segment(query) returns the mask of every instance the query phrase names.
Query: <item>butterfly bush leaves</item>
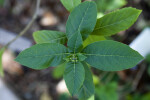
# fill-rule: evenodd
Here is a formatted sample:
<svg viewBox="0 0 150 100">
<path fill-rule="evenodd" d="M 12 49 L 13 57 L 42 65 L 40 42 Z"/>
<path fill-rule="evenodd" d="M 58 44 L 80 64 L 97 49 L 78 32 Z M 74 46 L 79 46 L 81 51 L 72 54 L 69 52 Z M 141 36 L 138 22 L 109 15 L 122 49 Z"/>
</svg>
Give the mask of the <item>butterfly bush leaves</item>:
<svg viewBox="0 0 150 100">
<path fill-rule="evenodd" d="M 89 45 L 82 51 L 87 57 L 85 60 L 87 63 L 94 67 L 104 71 L 118 71 L 131 68 L 141 61 L 143 58 L 140 54 L 132 49 L 128 46 L 119 42 L 114 41 L 110 40 L 103 40 L 105 41 L 96 42 Z"/>
<path fill-rule="evenodd" d="M 87 64 L 84 62 L 83 64 L 85 71 L 85 78 L 82 86 L 79 91 L 79 96 L 80 100 L 86 100 L 90 98 L 94 93 L 94 87 L 92 75 L 91 71 Z"/>
<path fill-rule="evenodd" d="M 77 6 L 81 3 L 81 0 L 60 0 L 66 9 L 70 12 Z"/>
<path fill-rule="evenodd" d="M 68 62 L 66 66 L 66 68 L 64 74 L 64 79 L 66 83 L 68 89 L 72 96 L 76 94 L 77 94 L 77 93 L 82 85 L 84 81 L 85 73 L 84 67 L 83 66 L 81 62 L 76 62 L 78 63 L 72 62 Z"/>
<path fill-rule="evenodd" d="M 2 57 L 5 50 L 5 48 L 1 48 L 3 49 L 0 49 L 0 76 L 3 76 L 4 75 L 3 70 L 2 61 Z"/>
<path fill-rule="evenodd" d="M 83 38 L 83 40 L 85 40 L 89 34 L 93 31 L 96 23 L 97 17 L 97 10 L 95 2 L 92 2 L 86 1 L 84 2 L 79 5 L 73 10 L 69 16 L 68 20 L 67 21 L 66 28 L 66 32 L 67 38 L 69 38 L 78 31 L 80 32 Z"/>
<path fill-rule="evenodd" d="M 65 44 L 67 40 L 66 34 L 62 32 L 54 31 L 44 30 L 40 30 L 42 31 L 38 31 L 34 32 L 33 36 L 35 41 L 37 41 L 35 42 L 39 44 L 42 43 L 58 43 Z"/>
<path fill-rule="evenodd" d="M 118 71 L 126 69 L 133 67 L 140 62 L 144 58 L 140 54 L 132 49 L 128 46 L 124 44 L 117 42 L 109 40 L 105 40 L 105 36 L 109 36 L 115 34 L 128 28 L 136 21 L 141 11 L 131 7 L 122 9 L 108 14 L 97 20 L 97 9 L 96 5 L 94 1 L 86 1 L 81 4 L 81 0 L 61 0 L 61 1 L 68 11 L 72 12 L 71 13 L 67 21 L 66 28 L 66 34 L 62 32 L 45 30 L 34 32 L 33 36 L 37 44 L 23 51 L 19 54 L 15 60 L 21 64 L 30 68 L 35 69 L 43 69 L 47 68 L 51 66 L 56 66 L 60 67 L 54 72 L 56 77 L 58 78 L 62 76 L 62 73 L 67 86 L 69 91 L 72 96 L 78 96 L 80 100 L 94 100 L 94 87 L 92 75 L 89 65 L 98 69 L 106 71 Z M 67 41 L 67 46 L 61 45 L 66 43 Z M 3 51 L 0 51 L 0 58 L 1 56 Z M 61 72 L 58 75 L 57 72 Z"/>
<path fill-rule="evenodd" d="M 67 56 L 68 55 L 66 47 L 60 44 L 56 43 L 46 43 L 42 44 L 37 44 L 33 46 L 32 47 L 27 49 L 20 53 L 18 57 L 15 60 L 21 64 L 25 66 L 28 66 L 29 68 L 36 69 L 43 69 L 47 68 L 51 66 L 56 66 L 64 62 L 63 58 Z"/>
<path fill-rule="evenodd" d="M 69 51 L 70 52 L 75 53 L 80 51 L 82 47 L 82 41 L 83 43 L 82 38 L 82 37 L 80 33 L 80 32 L 77 31 L 77 32 L 72 35 L 68 40 L 68 44 L 67 44 Z"/>
<path fill-rule="evenodd" d="M 124 8 L 120 10 L 115 11 L 111 13 L 107 14 L 101 18 L 98 19 L 94 30 L 92 34 L 94 35 L 98 35 L 107 36 L 113 35 L 121 31 L 123 31 L 127 29 L 132 25 L 134 24 L 134 23 L 137 19 L 141 12 L 141 10 L 138 10 L 134 8 L 128 7 L 129 8 Z"/>
</svg>

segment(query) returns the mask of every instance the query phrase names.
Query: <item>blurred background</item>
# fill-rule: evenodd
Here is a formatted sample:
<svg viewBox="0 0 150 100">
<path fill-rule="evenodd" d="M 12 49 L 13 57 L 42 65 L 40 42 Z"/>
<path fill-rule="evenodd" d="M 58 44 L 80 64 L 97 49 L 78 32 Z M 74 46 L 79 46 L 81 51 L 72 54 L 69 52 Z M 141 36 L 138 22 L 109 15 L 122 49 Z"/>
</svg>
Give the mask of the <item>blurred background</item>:
<svg viewBox="0 0 150 100">
<path fill-rule="evenodd" d="M 33 32 L 39 30 L 56 30 L 60 31 L 65 32 L 65 26 L 69 13 L 63 6 L 59 0 L 41 0 L 40 8 L 39 11 L 38 16 L 36 20 L 30 29 L 20 38 L 9 46 L 9 49 L 4 52 L 3 57 L 3 66 L 5 74 L 4 78 L 0 78 L 0 100 L 78 100 L 70 96 L 66 88 L 65 84 L 63 80 L 63 68 L 59 67 L 51 68 L 53 67 L 43 70 L 33 70 L 26 67 L 20 65 L 14 61 L 14 58 L 23 50 L 35 44 L 32 35 Z M 116 72 L 104 72 L 93 68 L 92 70 L 95 87 L 95 100 L 150 100 L 150 55 L 147 54 L 145 57 L 146 59 L 132 69 Z M 21 32 L 26 25 L 30 22 L 33 15 L 35 11 L 36 5 L 36 0 L 0 0 L 0 48 L 6 44 L 11 40 L 19 33 Z M 106 38 L 114 40 L 119 41 L 128 45 L 138 37 L 141 32 L 146 28 L 147 30 L 150 25 L 150 0 L 92 0 L 96 2 L 98 9 L 98 18 L 99 18 L 108 13 L 116 9 L 130 6 L 139 9 L 144 10 L 138 19 L 138 20 L 132 27 L 125 31 L 123 31 L 111 37 Z M 9 98 L 9 90 L 13 94 L 15 99 L 12 99 L 11 96 Z M 4 96 L 3 94 L 5 90 L 3 87 L 3 84 L 8 90 Z M 146 46 L 150 48 L 150 43 Z M 150 37 L 150 31 L 148 31 L 149 35 Z M 143 46 L 145 43 L 143 41 Z M 9 99 L 4 99 L 6 97 Z"/>
</svg>

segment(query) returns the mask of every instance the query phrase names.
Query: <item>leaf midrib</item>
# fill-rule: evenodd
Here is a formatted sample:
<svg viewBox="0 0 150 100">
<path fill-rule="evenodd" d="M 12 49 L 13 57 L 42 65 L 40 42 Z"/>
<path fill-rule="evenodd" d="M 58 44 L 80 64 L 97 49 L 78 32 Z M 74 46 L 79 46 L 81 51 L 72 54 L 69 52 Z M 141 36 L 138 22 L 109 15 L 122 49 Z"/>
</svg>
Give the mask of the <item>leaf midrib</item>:
<svg viewBox="0 0 150 100">
<path fill-rule="evenodd" d="M 76 66 L 75 61 L 73 65 L 75 66 L 73 66 L 74 70 L 74 78 L 73 82 L 74 80 L 73 85 L 73 92 L 75 89 L 74 90 L 75 82 L 75 72 L 76 74 L 75 69 Z M 73 94 L 72 93 L 72 95 L 73 95 Z"/>
<path fill-rule="evenodd" d="M 82 24 L 84 19 L 85 19 L 86 16 L 85 16 L 90 6 L 90 4 L 89 2 L 87 9 L 86 9 L 84 14 L 79 25 L 77 29 L 78 35 L 80 34 L 79 31 L 80 33 L 80 28 Z M 75 44 L 74 53 L 75 54 L 76 45 L 78 44 L 76 44 L 77 42 L 76 40 Z M 77 40 L 78 40 L 79 37 L 77 37 Z M 80 11 L 80 10 L 79 9 L 79 11 Z"/>
<path fill-rule="evenodd" d="M 66 36 L 63 37 L 57 38 L 56 38 L 52 40 L 49 41 L 51 41 L 60 40 L 64 38 L 65 40 Z"/>
<path fill-rule="evenodd" d="M 75 54 L 77 47 L 76 49 L 77 43 L 77 41 L 79 37 L 78 35 L 80 34 L 78 31 L 77 35 L 78 34 L 75 42 L 74 53 Z"/>
<path fill-rule="evenodd" d="M 92 92 L 90 92 L 88 88 L 87 89 L 86 85 L 83 85 L 83 89 L 87 91 L 86 95 L 87 94 L 92 94 Z"/>
<path fill-rule="evenodd" d="M 108 56 L 115 57 L 119 57 L 132 58 L 141 58 L 139 57 L 131 56 L 127 56 L 115 55 L 107 55 L 95 54 L 85 54 L 83 55 L 92 56 L 97 56 L 110 57 Z"/>
<path fill-rule="evenodd" d="M 65 55 L 69 55 L 71 53 L 63 53 L 59 54 L 48 55 L 36 56 L 29 56 L 23 58 L 35 57 L 47 57 L 52 56 Z"/>
<path fill-rule="evenodd" d="M 78 28 L 77 29 L 78 32 L 80 28 L 82 23 L 83 23 L 83 21 L 88 10 L 90 6 L 90 4 L 89 2 L 87 9 L 86 9 L 82 19 L 81 20 L 81 21 Z M 80 10 L 79 9 L 79 11 L 80 11 Z"/>
</svg>

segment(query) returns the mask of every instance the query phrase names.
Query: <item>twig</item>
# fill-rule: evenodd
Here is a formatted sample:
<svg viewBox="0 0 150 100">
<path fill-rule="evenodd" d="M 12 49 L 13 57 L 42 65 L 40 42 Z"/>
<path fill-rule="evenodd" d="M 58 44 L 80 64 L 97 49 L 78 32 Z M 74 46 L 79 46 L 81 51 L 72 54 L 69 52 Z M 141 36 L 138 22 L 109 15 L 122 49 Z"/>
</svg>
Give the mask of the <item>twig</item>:
<svg viewBox="0 0 150 100">
<path fill-rule="evenodd" d="M 25 28 L 12 40 L 5 45 L 4 47 L 6 48 L 13 42 L 26 33 L 32 25 L 33 23 L 37 17 L 40 5 L 41 0 L 37 0 L 35 13 L 34 14 L 31 20 Z"/>
<path fill-rule="evenodd" d="M 105 82 L 108 83 L 112 80 L 115 75 L 115 72 L 111 72 L 113 73 L 109 73 L 109 75 L 106 80 Z"/>
<path fill-rule="evenodd" d="M 132 91 L 135 91 L 138 85 L 141 78 L 142 78 L 142 74 L 143 75 L 146 68 L 146 66 L 142 64 L 141 68 L 138 72 L 135 78 L 132 83 Z"/>
<path fill-rule="evenodd" d="M 102 72 L 102 74 L 100 74 L 100 78 L 101 80 L 110 72 Z"/>
</svg>

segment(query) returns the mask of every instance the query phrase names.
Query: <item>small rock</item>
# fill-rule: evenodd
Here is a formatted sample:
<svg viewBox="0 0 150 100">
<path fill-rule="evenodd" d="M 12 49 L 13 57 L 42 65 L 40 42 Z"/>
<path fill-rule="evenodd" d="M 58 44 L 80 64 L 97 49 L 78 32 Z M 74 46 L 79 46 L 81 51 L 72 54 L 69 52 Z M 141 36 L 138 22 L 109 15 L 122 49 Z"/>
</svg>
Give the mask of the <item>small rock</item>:
<svg viewBox="0 0 150 100">
<path fill-rule="evenodd" d="M 15 58 L 11 51 L 7 50 L 6 50 L 3 55 L 2 60 L 2 62 L 4 70 L 13 75 L 22 75 L 23 73 L 23 69 L 22 71 L 21 65 L 14 61 Z"/>
<path fill-rule="evenodd" d="M 57 22 L 59 22 L 57 17 L 51 12 L 45 12 L 42 17 L 42 18 L 40 22 L 41 25 L 46 26 L 53 26 L 57 24 L 59 23 Z"/>
<path fill-rule="evenodd" d="M 52 99 L 48 92 L 44 91 L 46 92 L 43 92 L 40 98 L 40 100 L 52 100 Z"/>
<path fill-rule="evenodd" d="M 56 89 L 59 94 L 65 93 L 69 93 L 64 80 L 62 80 L 57 84 Z"/>
</svg>

